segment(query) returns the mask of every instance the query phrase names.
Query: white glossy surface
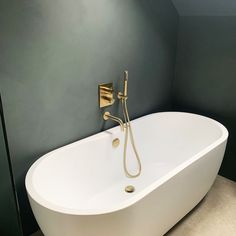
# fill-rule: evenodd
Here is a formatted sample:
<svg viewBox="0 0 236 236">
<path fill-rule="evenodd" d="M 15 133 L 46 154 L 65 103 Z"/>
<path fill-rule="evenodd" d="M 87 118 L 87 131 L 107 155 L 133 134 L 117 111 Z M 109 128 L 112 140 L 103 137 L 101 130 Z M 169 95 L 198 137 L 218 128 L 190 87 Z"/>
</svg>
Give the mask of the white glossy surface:
<svg viewBox="0 0 236 236">
<path fill-rule="evenodd" d="M 37 160 L 29 170 L 26 177 L 26 186 L 32 209 L 37 220 L 42 230 L 46 236 L 88 236 L 101 235 L 126 236 L 135 235 L 142 236 L 146 235 L 153 236 L 163 235 L 201 200 L 210 188 L 217 174 L 224 154 L 228 133 L 224 126 L 211 119 L 194 114 L 174 112 L 166 112 L 149 115 L 132 121 L 133 128 L 139 153 L 142 159 L 143 169 L 141 176 L 135 179 L 129 179 L 124 175 L 122 163 L 123 149 L 123 134 L 118 126 L 109 130 L 84 139 L 51 152 Z M 134 172 L 136 165 L 132 150 L 128 148 L 129 165 Z M 124 191 L 125 186 L 132 184 L 136 189 L 135 193 L 129 194 Z M 119 137 L 122 145 L 115 149 L 111 145 L 113 139 Z"/>
</svg>

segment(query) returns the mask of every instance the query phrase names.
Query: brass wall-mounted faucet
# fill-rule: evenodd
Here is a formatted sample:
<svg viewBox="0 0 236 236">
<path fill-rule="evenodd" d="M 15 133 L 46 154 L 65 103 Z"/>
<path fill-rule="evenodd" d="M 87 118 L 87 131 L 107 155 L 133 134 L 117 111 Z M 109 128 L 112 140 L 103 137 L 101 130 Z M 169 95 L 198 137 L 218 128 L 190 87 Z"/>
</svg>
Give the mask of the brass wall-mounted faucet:
<svg viewBox="0 0 236 236">
<path fill-rule="evenodd" d="M 141 161 L 137 150 L 136 147 L 133 133 L 130 120 L 127 106 L 127 102 L 128 96 L 127 97 L 128 89 L 128 71 L 124 71 L 124 79 L 123 92 L 119 92 L 117 96 L 117 97 L 121 102 L 123 113 L 125 124 L 124 123 L 120 118 L 112 115 L 108 112 L 103 113 L 103 119 L 106 120 L 112 120 L 116 122 L 120 125 L 122 131 L 126 131 L 124 133 L 124 150 L 123 163 L 124 171 L 127 177 L 132 178 L 138 177 L 141 173 Z M 112 82 L 108 84 L 103 84 L 99 85 L 99 107 L 101 108 L 105 107 L 110 106 L 114 103 L 115 100 L 113 95 L 114 91 Z M 138 169 L 136 173 L 137 174 L 130 173 L 127 166 L 127 155 L 128 137 L 130 137 L 130 141 L 135 155 L 136 160 L 138 164 Z"/>
<path fill-rule="evenodd" d="M 103 116 L 104 121 L 105 120 L 109 120 L 110 119 L 118 123 L 119 123 L 120 126 L 122 131 L 124 131 L 124 125 L 123 121 L 119 118 L 110 114 L 110 112 L 105 112 Z"/>
<path fill-rule="evenodd" d="M 115 102 L 114 95 L 113 83 L 109 83 L 105 84 L 101 84 L 98 86 L 99 102 L 99 107 L 102 108 L 110 106 Z M 118 117 L 111 115 L 108 111 L 104 113 L 103 118 L 105 121 L 109 120 L 109 119 L 114 121 L 118 123 L 119 123 L 120 126 L 122 131 L 124 131 L 124 124 L 122 120 Z"/>
</svg>

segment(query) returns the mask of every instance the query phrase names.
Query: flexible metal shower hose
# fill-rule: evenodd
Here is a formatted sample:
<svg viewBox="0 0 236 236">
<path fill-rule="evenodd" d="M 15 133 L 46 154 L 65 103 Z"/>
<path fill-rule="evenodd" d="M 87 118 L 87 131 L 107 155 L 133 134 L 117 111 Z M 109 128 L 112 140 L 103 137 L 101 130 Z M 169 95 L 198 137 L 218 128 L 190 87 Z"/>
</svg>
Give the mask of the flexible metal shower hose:
<svg viewBox="0 0 236 236">
<path fill-rule="evenodd" d="M 141 173 L 142 167 L 140 158 L 136 148 L 134 139 L 132 129 L 128 112 L 126 99 L 123 99 L 121 100 L 123 113 L 126 126 L 125 129 L 125 137 L 124 144 L 123 163 L 124 171 L 127 177 L 132 178 L 138 177 Z M 137 174 L 131 174 L 128 169 L 127 166 L 127 152 L 128 138 L 128 134 L 130 134 L 130 138 L 131 144 L 133 148 L 138 165 L 138 170 Z"/>
</svg>

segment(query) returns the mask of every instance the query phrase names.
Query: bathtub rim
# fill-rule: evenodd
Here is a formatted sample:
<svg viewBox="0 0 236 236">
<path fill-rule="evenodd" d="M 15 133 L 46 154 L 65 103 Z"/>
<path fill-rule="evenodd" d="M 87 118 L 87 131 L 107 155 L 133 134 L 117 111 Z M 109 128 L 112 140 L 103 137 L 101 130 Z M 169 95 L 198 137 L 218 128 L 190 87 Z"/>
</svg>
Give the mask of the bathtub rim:
<svg viewBox="0 0 236 236">
<path fill-rule="evenodd" d="M 61 206 L 48 201 L 44 198 L 34 189 L 32 181 L 32 177 L 36 168 L 40 162 L 52 155 L 58 152 L 62 149 L 66 149 L 78 144 L 78 142 L 85 142 L 89 139 L 94 138 L 96 139 L 102 136 L 107 135 L 106 131 L 113 133 L 115 133 L 115 131 L 119 132 L 119 128 L 118 126 L 105 130 L 93 135 L 87 137 L 66 145 L 53 150 L 38 158 L 31 166 L 27 172 L 25 179 L 25 185 L 27 192 L 28 198 L 31 199 L 43 207 L 55 212 L 64 214 L 82 216 L 82 215 L 86 216 L 106 214 L 113 213 L 129 207 L 137 202 L 176 175 L 193 163 L 199 159 L 218 146 L 227 141 L 229 133 L 227 129 L 224 125 L 217 121 L 211 118 L 204 116 L 192 113 L 186 112 L 175 112 L 170 111 L 166 112 L 159 112 L 146 115 L 136 119 L 132 120 L 133 121 L 141 120 L 149 116 L 166 113 L 178 113 L 196 116 L 203 118 L 210 121 L 214 123 L 219 127 L 223 134 L 215 141 L 211 144 L 182 163 L 161 177 L 145 188 L 139 193 L 134 195 L 130 195 L 130 198 L 113 207 L 98 209 L 82 209 L 84 210 L 70 208 Z"/>
</svg>

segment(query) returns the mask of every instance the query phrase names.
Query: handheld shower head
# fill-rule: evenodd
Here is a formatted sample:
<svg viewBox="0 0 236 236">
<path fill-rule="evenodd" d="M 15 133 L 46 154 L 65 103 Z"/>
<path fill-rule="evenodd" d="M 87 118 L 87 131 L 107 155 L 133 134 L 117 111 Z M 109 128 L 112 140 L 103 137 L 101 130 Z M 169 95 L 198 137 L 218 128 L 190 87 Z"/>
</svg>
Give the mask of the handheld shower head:
<svg viewBox="0 0 236 236">
<path fill-rule="evenodd" d="M 118 98 L 119 99 L 123 101 L 123 100 L 127 100 L 128 96 L 127 98 L 128 86 L 128 71 L 126 71 L 128 70 L 124 71 L 124 82 L 123 89 L 123 93 L 121 92 L 119 92 L 117 96 Z"/>
<path fill-rule="evenodd" d="M 128 71 L 126 71 L 128 70 L 124 71 L 124 85 L 123 96 L 126 97 L 127 97 L 128 87 Z"/>
<path fill-rule="evenodd" d="M 128 70 L 125 70 L 124 73 L 124 80 L 128 80 Z"/>
</svg>

